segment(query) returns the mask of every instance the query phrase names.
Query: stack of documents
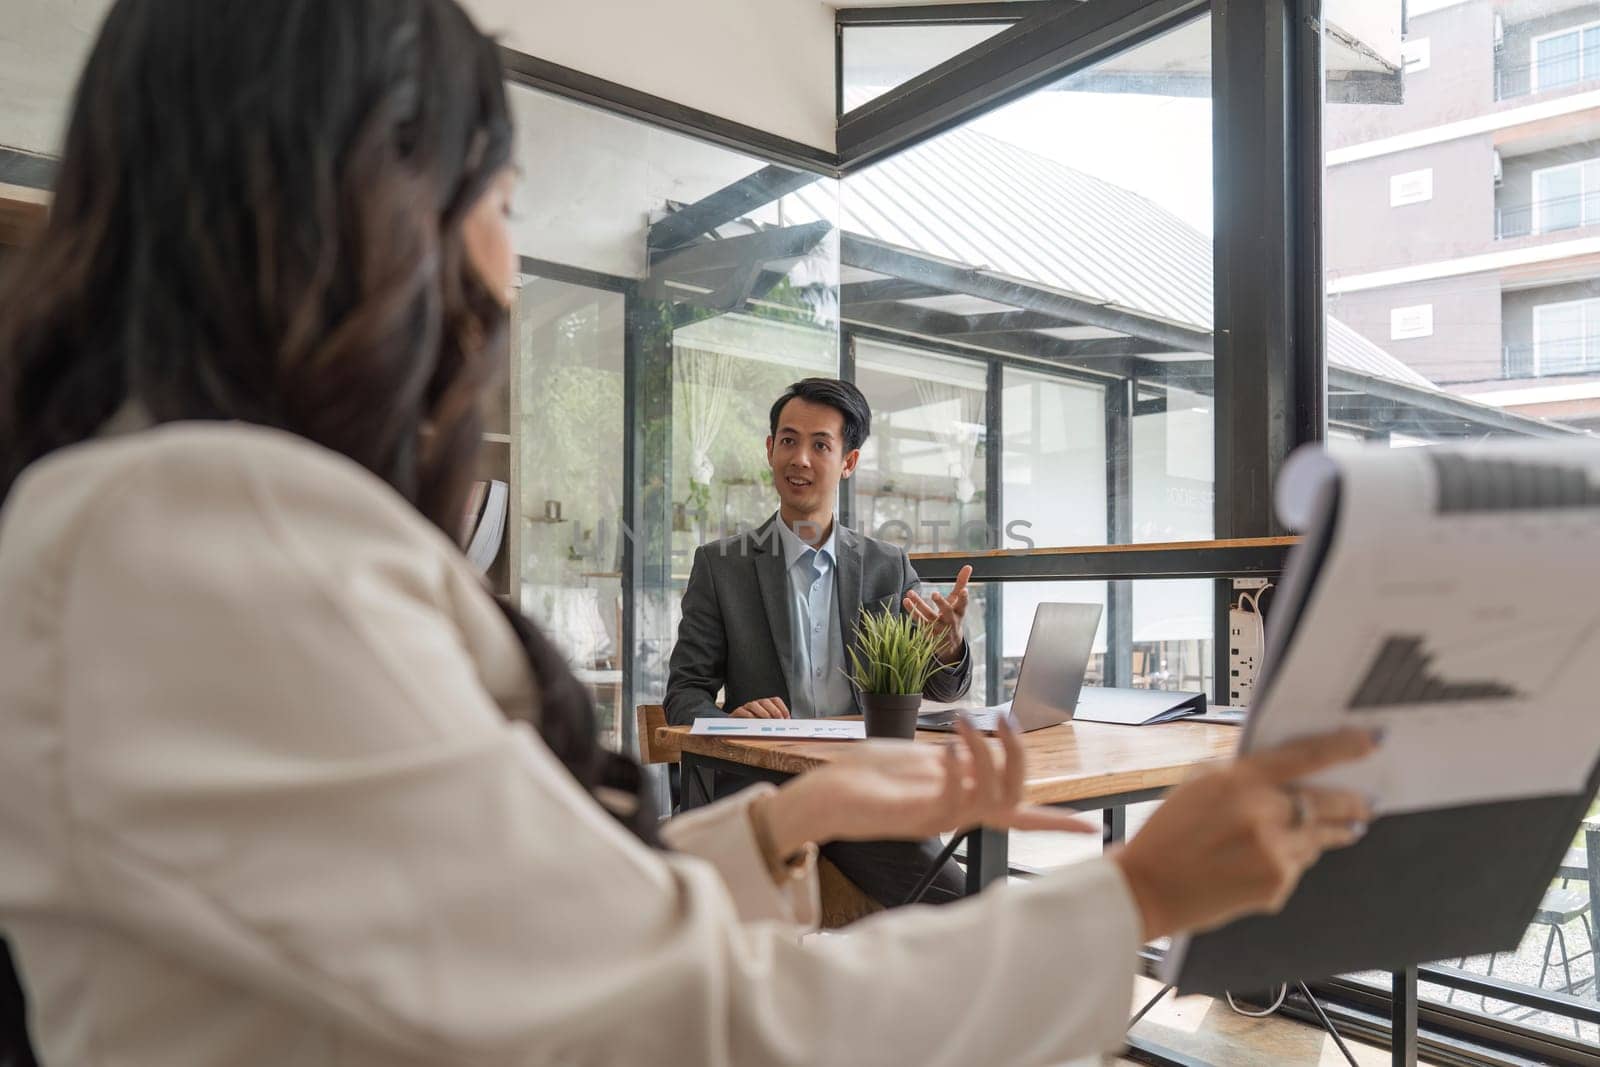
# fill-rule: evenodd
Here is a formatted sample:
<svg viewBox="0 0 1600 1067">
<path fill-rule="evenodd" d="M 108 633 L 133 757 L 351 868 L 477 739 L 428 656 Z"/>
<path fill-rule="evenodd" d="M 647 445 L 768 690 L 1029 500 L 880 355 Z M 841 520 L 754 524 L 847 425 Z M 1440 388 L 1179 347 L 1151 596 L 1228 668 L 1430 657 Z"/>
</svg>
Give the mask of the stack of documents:
<svg viewBox="0 0 1600 1067">
<path fill-rule="evenodd" d="M 798 719 L 768 719 L 717 717 L 701 717 L 694 720 L 690 734 L 723 736 L 775 740 L 860 740 L 866 737 L 864 720 Z"/>
</svg>

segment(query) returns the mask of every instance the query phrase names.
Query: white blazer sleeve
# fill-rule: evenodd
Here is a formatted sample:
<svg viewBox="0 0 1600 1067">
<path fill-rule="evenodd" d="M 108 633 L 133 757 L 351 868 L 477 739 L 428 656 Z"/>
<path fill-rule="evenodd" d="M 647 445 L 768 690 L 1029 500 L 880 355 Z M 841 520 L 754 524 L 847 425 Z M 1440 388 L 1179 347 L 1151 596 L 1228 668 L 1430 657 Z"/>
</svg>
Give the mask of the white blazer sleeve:
<svg viewBox="0 0 1600 1067">
<path fill-rule="evenodd" d="M 747 808 L 756 798 L 776 790 L 770 783 L 757 783 L 728 797 L 672 819 L 662 825 L 662 840 L 675 850 L 702 858 L 716 867 L 742 920 L 768 919 L 785 922 L 803 929 L 813 929 L 820 923 L 820 888 L 814 854 L 809 857 L 800 876 L 775 885 L 754 835 Z"/>
<path fill-rule="evenodd" d="M 1129 1007 L 1139 924 L 1117 868 L 1104 860 L 942 909 L 909 909 L 864 920 L 846 935 L 799 944 L 787 923 L 741 923 L 723 876 L 703 860 L 645 848 L 592 802 L 529 729 L 503 721 L 444 607 L 471 592 L 444 541 L 363 473 L 319 462 L 318 478 L 288 477 L 273 464 L 198 454 L 181 463 L 147 463 L 105 494 L 74 534 L 62 618 L 66 785 L 83 904 L 127 934 L 361 1035 L 442 1062 L 633 1064 L 1049 1063 L 1118 1046 Z M 673 832 L 684 843 L 696 835 L 692 822 Z"/>
</svg>

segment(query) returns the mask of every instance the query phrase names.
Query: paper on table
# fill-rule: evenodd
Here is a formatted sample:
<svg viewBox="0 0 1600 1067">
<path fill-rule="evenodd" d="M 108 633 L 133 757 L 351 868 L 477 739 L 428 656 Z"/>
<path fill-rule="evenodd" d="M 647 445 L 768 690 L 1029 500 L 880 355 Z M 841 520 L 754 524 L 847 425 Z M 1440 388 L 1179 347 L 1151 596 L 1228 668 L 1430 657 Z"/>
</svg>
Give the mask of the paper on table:
<svg viewBox="0 0 1600 1067">
<path fill-rule="evenodd" d="M 1320 776 L 1319 781 L 1358 789 L 1372 797 L 1380 814 L 1582 791 L 1600 748 L 1600 681 L 1591 667 L 1600 661 L 1600 449 L 1593 444 L 1536 442 L 1465 447 L 1367 448 L 1333 454 L 1302 450 L 1287 464 L 1278 487 L 1278 509 L 1286 524 L 1309 534 L 1277 599 L 1262 684 L 1242 742 L 1244 752 L 1348 725 L 1384 729 L 1385 741 L 1373 759 Z"/>
<path fill-rule="evenodd" d="M 694 719 L 691 734 L 755 738 L 773 740 L 850 740 L 865 739 L 865 722 L 860 720 L 848 721 L 817 719 L 758 719 L 711 717 L 703 717 Z"/>
</svg>

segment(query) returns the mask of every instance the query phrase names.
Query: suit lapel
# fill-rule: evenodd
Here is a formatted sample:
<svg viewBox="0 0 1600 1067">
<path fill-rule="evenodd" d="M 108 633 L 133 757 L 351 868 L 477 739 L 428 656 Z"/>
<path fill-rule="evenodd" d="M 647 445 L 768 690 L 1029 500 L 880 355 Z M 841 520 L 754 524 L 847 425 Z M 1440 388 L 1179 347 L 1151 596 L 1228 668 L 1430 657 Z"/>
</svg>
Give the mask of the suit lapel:
<svg viewBox="0 0 1600 1067">
<path fill-rule="evenodd" d="M 789 589 L 784 555 L 775 524 L 780 519 L 775 515 L 754 534 L 754 565 L 776 657 L 780 670 L 785 702 L 789 702 L 788 680 L 792 675 L 792 638 L 788 606 Z"/>
<path fill-rule="evenodd" d="M 836 525 L 835 541 L 837 585 L 835 591 L 835 599 L 844 651 L 844 661 L 841 665 L 849 674 L 852 666 L 850 651 L 854 646 L 856 624 L 862 610 L 863 598 L 862 549 L 858 534 L 840 525 Z M 859 698 L 852 685 L 852 694 L 858 713 L 860 709 Z"/>
</svg>

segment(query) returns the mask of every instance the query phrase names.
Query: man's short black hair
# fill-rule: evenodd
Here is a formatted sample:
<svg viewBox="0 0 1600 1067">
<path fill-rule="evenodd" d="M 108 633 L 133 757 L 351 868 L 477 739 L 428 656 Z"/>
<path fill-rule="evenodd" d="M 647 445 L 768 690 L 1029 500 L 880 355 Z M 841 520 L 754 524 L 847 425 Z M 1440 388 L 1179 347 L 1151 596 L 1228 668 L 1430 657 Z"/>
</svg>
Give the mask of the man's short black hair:
<svg viewBox="0 0 1600 1067">
<path fill-rule="evenodd" d="M 871 411 L 865 397 L 853 383 L 839 379 L 813 377 L 794 382 L 773 404 L 770 414 L 770 434 L 776 436 L 782 410 L 789 401 L 799 399 L 832 407 L 842 414 L 845 451 L 853 451 L 861 447 L 871 433 Z"/>
</svg>

